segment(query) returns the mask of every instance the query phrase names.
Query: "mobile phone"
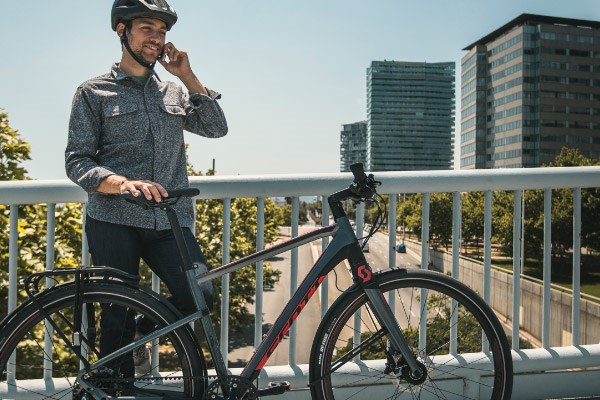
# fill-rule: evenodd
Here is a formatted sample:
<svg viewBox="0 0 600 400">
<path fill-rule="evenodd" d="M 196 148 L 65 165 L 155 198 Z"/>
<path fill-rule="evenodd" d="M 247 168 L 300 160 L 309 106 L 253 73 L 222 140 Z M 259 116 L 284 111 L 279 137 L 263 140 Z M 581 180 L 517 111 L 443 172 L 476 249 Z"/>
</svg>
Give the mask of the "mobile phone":
<svg viewBox="0 0 600 400">
<path fill-rule="evenodd" d="M 159 60 L 163 60 L 164 54 L 164 46 L 157 58 Z"/>
</svg>

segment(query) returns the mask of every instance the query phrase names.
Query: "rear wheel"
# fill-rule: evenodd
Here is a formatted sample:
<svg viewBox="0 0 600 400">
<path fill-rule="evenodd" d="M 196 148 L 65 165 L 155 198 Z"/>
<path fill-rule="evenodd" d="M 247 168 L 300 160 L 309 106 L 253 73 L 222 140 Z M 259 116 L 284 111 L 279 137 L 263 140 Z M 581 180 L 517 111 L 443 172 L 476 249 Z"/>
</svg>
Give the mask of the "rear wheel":
<svg viewBox="0 0 600 400">
<path fill-rule="evenodd" d="M 359 289 L 345 292 L 329 310 L 319 328 L 312 348 L 310 366 L 310 385 L 313 399 L 337 399 L 509 399 L 512 391 L 512 360 L 506 336 L 494 313 L 476 293 L 459 282 L 439 273 L 416 270 L 395 270 L 375 275 L 384 296 L 390 304 L 405 338 L 416 356 L 423 375 L 412 374 L 400 353 L 389 348 L 386 329 L 380 326 L 364 293 Z"/>
<path fill-rule="evenodd" d="M 129 286 L 120 284 L 95 282 L 81 284 L 79 295 L 80 301 L 76 302 L 76 292 L 74 284 L 66 284 L 55 287 L 39 295 L 35 304 L 30 302 L 24 304 L 2 322 L 0 334 L 0 363 L 3 372 L 0 384 L 0 398 L 17 398 L 20 393 L 26 398 L 83 399 L 85 394 L 74 378 L 86 362 L 93 363 L 99 358 L 100 324 L 100 305 L 124 307 L 136 317 L 143 317 L 147 326 L 163 327 L 177 320 L 176 312 L 156 297 Z M 178 395 L 189 397 L 199 397 L 203 395 L 207 373 L 204 358 L 190 328 L 186 325 L 148 344 L 133 351 L 136 364 L 146 364 L 143 376 L 122 376 L 118 360 L 104 367 L 88 371 L 85 376 L 88 381 L 102 388 L 110 395 L 144 396 L 155 397 Z M 148 356 L 159 353 L 152 348 L 160 349 L 160 362 L 149 363 Z M 80 316 L 80 327 L 75 327 L 76 311 Z M 33 380 L 46 379 L 46 384 L 35 385 Z M 52 385 L 47 384 L 48 377 L 52 378 Z M 73 347 L 77 340 L 83 345 Z M 58 329 L 48 322 L 46 318 L 50 319 Z M 143 359 L 136 359 L 136 351 Z"/>
</svg>

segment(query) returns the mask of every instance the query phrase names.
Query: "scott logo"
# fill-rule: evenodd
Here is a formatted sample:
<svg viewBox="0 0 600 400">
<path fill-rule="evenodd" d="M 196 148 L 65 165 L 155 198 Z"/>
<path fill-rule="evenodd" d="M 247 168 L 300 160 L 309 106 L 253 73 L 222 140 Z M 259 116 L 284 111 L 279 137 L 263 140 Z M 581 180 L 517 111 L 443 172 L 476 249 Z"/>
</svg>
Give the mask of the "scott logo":
<svg viewBox="0 0 600 400">
<path fill-rule="evenodd" d="M 366 265 L 362 265 L 358 267 L 358 275 L 362 280 L 363 283 L 366 283 L 370 281 L 372 277 L 372 273 L 371 273 L 370 269 L 367 268 Z"/>
</svg>

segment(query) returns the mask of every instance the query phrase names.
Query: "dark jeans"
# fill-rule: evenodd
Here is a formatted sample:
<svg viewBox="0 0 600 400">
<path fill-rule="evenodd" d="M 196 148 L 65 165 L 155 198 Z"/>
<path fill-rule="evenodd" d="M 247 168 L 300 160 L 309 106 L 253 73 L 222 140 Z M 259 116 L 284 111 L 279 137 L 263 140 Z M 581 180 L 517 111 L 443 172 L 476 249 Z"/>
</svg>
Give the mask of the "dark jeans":
<svg viewBox="0 0 600 400">
<path fill-rule="evenodd" d="M 172 230 L 164 230 L 160 231 L 115 224 L 99 221 L 87 216 L 86 221 L 86 233 L 93 264 L 97 266 L 109 266 L 135 275 L 139 273 L 140 260 L 144 260 L 166 285 L 172 296 L 168 298 L 183 315 L 196 311 L 193 300 L 185 275 L 181 270 L 181 261 Z M 101 310 L 100 355 L 103 356 L 116 350 L 133 341 L 136 330 L 135 316 L 122 307 L 104 303 Z M 206 260 L 189 228 L 183 228 L 183 233 L 192 261 L 206 266 Z M 135 374 L 132 355 L 117 361 L 122 375 L 131 377 Z M 203 289 L 208 305 L 212 308 L 212 285 L 203 285 Z"/>
</svg>

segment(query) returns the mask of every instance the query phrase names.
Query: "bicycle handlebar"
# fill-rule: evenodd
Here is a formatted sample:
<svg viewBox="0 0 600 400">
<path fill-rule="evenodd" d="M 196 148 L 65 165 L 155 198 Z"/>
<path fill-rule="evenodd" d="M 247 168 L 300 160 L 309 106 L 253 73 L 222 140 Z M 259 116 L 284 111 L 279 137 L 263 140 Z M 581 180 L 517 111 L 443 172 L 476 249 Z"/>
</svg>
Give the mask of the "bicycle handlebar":
<svg viewBox="0 0 600 400">
<path fill-rule="evenodd" d="M 382 183 L 375 180 L 373 174 L 366 175 L 364 168 L 362 163 L 355 163 L 350 166 L 350 169 L 354 176 L 354 181 L 349 188 L 353 195 L 359 200 L 363 200 L 372 198 L 376 193 L 376 187 Z"/>
<path fill-rule="evenodd" d="M 176 203 L 181 197 L 192 197 L 196 196 L 201 192 L 195 188 L 184 188 L 182 189 L 178 189 L 168 190 L 169 196 L 163 198 L 161 203 L 157 203 L 154 199 L 150 200 L 146 199 L 145 196 L 140 193 L 140 195 L 136 197 L 128 191 L 125 192 L 117 196 L 131 203 L 139 205 L 145 208 L 154 207 L 159 207 L 163 204 L 167 204 L 172 205 Z"/>
</svg>

